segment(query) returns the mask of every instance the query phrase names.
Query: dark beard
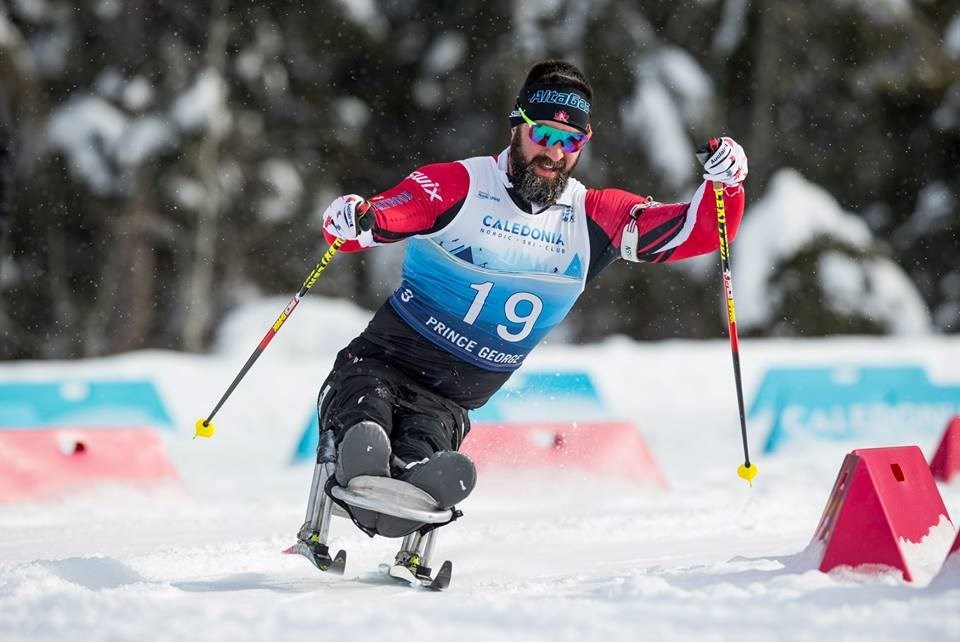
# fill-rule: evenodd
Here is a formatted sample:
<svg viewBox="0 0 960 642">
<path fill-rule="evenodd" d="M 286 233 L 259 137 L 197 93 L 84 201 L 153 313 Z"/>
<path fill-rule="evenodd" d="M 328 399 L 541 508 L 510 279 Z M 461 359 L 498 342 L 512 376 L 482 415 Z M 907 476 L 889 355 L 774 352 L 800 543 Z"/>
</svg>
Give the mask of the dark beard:
<svg viewBox="0 0 960 642">
<path fill-rule="evenodd" d="M 552 205 L 557 201 L 565 188 L 573 168 L 565 166 L 566 160 L 562 161 L 563 167 L 554 166 L 553 169 L 559 169 L 558 175 L 552 179 L 537 175 L 532 167 L 539 159 L 545 159 L 550 162 L 546 155 L 537 155 L 528 162 L 525 161 L 521 147 L 520 128 L 517 128 L 512 136 L 509 155 L 510 159 L 510 175 L 514 190 L 521 198 L 530 203 L 541 205 Z"/>
</svg>

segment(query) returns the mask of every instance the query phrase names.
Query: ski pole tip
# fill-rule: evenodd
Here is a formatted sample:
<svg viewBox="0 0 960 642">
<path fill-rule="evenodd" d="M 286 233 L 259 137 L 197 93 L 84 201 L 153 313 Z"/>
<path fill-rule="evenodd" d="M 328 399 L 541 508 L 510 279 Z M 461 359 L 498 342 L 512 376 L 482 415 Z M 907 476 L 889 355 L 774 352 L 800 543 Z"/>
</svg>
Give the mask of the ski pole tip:
<svg viewBox="0 0 960 642">
<path fill-rule="evenodd" d="M 194 438 L 199 437 L 210 438 L 214 435 L 215 427 L 213 423 L 201 418 L 195 423 L 195 434 Z"/>
<path fill-rule="evenodd" d="M 756 464 L 744 463 L 739 466 L 737 472 L 738 476 L 746 481 L 752 486 L 752 482 L 758 473 Z"/>
</svg>

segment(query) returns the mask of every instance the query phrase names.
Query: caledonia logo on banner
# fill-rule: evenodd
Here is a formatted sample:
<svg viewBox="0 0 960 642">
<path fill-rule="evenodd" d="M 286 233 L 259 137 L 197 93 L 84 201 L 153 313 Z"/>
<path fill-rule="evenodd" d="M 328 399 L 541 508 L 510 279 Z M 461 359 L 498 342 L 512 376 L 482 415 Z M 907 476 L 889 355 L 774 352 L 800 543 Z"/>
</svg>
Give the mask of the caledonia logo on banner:
<svg viewBox="0 0 960 642">
<path fill-rule="evenodd" d="M 562 233 L 543 229 L 520 223 L 502 220 L 488 214 L 483 217 L 482 222 L 483 226 L 494 230 L 498 230 L 508 234 L 513 234 L 522 237 L 528 237 L 535 240 L 559 246 L 565 245 Z"/>
<path fill-rule="evenodd" d="M 419 185 L 430 198 L 431 201 L 435 200 L 442 201 L 442 198 L 439 193 L 440 185 L 434 181 L 424 173 L 419 171 L 413 171 L 408 177 Z"/>
<path fill-rule="evenodd" d="M 591 107 L 590 103 L 577 94 L 572 92 L 559 92 L 555 90 L 537 90 L 529 99 L 529 103 L 542 103 L 563 105 L 577 109 L 589 114 Z"/>
</svg>

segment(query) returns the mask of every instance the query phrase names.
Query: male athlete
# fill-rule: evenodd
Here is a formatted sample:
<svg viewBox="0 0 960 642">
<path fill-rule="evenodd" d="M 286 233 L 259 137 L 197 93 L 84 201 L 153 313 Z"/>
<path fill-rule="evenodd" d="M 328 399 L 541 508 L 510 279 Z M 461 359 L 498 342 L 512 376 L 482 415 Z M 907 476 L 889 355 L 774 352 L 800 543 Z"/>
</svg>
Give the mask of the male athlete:
<svg viewBox="0 0 960 642">
<path fill-rule="evenodd" d="M 340 352 L 318 398 L 322 448 L 336 458 L 335 482 L 344 487 L 357 475 L 393 476 L 427 491 L 444 510 L 463 500 L 474 487 L 476 475 L 472 461 L 458 450 L 469 430 L 468 410 L 481 407 L 522 364 L 527 355 L 565 317 L 590 280 L 618 258 L 633 262 L 664 263 L 706 254 L 718 248 L 717 216 L 710 181 L 723 182 L 728 231 L 734 237 L 743 214 L 747 159 L 741 146 L 728 137 L 720 139 L 716 150 L 705 163 L 704 181 L 688 203 L 664 204 L 619 189 L 589 189 L 570 176 L 591 136 L 592 88 L 582 72 L 570 63 L 550 60 L 532 66 L 510 114 L 510 146 L 497 155 L 427 165 L 414 171 L 396 186 L 369 199 L 353 195 L 338 196 L 322 215 L 327 240 L 345 239 L 342 249 L 350 252 L 407 239 L 401 284 L 374 316 L 365 330 Z M 368 533 L 397 538 L 417 530 L 422 524 L 356 508 L 351 516 Z"/>
</svg>

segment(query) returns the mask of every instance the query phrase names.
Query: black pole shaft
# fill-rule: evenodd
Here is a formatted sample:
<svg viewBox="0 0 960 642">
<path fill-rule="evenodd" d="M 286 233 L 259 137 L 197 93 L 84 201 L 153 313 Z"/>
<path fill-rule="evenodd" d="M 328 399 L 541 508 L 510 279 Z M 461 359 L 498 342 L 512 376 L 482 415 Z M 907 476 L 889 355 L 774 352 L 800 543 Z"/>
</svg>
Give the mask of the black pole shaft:
<svg viewBox="0 0 960 642">
<path fill-rule="evenodd" d="M 747 443 L 747 438 L 745 414 L 745 407 L 743 395 L 739 351 L 733 349 L 732 356 L 733 366 L 738 399 L 738 404 L 745 463 L 748 468 L 750 465 L 750 461 Z"/>
<path fill-rule="evenodd" d="M 739 344 L 736 323 L 735 306 L 733 293 L 732 272 L 729 259 L 729 248 L 722 183 L 714 182 L 715 207 L 716 207 L 720 248 L 723 288 L 727 311 L 727 320 L 737 397 L 743 450 L 746 468 L 751 466 L 749 454 L 742 381 L 739 352 Z"/>
<path fill-rule="evenodd" d="M 337 238 L 328 248 L 318 263 L 307 277 L 300 289 L 290 301 L 255 349 L 209 415 L 203 422 L 203 426 L 208 426 L 215 415 L 232 393 L 239 383 L 264 351 L 283 324 L 316 281 L 320 274 L 326 267 L 344 242 L 344 240 Z"/>
<path fill-rule="evenodd" d="M 207 427 L 218 411 L 229 397 L 242 379 L 264 351 L 259 345 L 250 356 L 238 374 L 227 389 L 209 415 L 204 421 L 203 425 Z"/>
</svg>

